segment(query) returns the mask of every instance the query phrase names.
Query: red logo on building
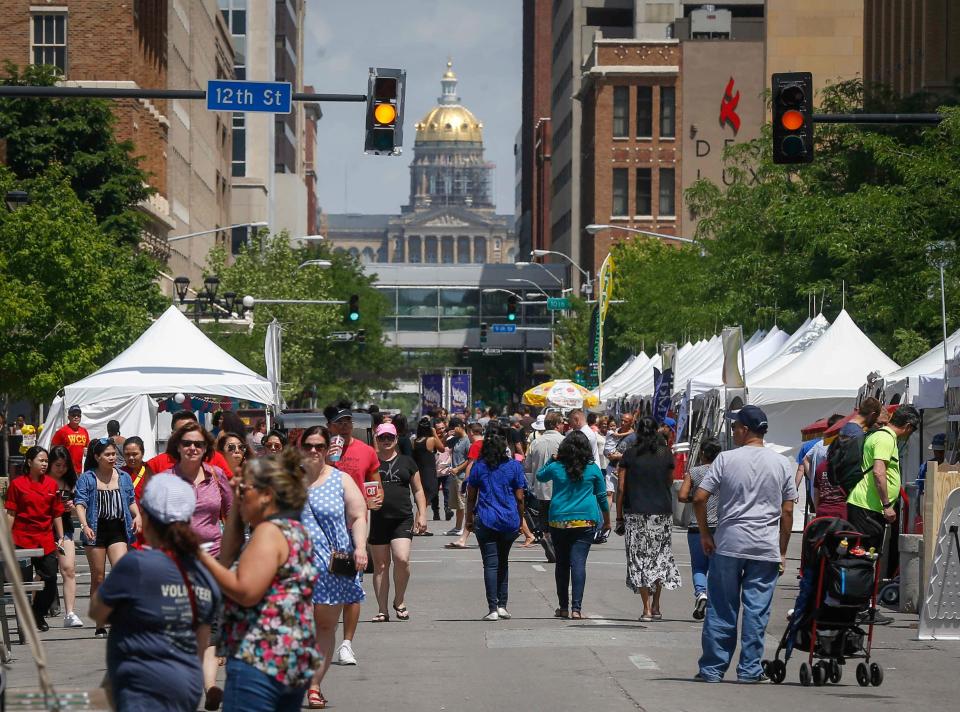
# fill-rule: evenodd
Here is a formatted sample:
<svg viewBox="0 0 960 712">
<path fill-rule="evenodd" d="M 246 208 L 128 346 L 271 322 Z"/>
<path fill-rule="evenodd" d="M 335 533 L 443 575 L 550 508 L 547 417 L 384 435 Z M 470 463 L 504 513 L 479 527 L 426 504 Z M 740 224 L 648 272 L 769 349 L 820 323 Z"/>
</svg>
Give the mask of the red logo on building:
<svg viewBox="0 0 960 712">
<path fill-rule="evenodd" d="M 734 80 L 731 76 L 726 86 L 720 107 L 719 122 L 722 127 L 725 123 L 729 123 L 733 129 L 735 134 L 739 131 L 741 121 L 736 111 L 740 98 L 740 93 L 738 89 L 734 95 Z"/>
</svg>

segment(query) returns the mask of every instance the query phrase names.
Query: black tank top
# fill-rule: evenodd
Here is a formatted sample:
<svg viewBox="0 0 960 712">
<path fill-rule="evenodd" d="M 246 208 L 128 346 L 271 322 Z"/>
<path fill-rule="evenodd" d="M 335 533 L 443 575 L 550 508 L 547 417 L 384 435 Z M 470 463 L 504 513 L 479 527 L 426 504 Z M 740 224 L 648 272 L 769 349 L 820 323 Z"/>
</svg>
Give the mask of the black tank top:
<svg viewBox="0 0 960 712">
<path fill-rule="evenodd" d="M 436 479 L 437 475 L 436 459 L 436 455 L 427 448 L 427 438 L 414 440 L 413 451 L 413 458 L 417 465 L 422 480 L 425 479 Z"/>
</svg>

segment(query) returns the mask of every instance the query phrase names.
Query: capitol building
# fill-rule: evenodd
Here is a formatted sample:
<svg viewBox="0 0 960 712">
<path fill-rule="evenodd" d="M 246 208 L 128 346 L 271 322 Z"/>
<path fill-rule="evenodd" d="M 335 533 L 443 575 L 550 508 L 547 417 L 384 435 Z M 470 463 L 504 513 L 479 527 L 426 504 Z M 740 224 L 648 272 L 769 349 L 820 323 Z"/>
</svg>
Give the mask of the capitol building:
<svg viewBox="0 0 960 712">
<path fill-rule="evenodd" d="M 496 214 L 492 191 L 494 165 L 484 160 L 483 125 L 469 109 L 463 106 L 457 93 L 457 78 L 449 61 L 441 82 L 442 92 L 437 104 L 417 123 L 410 174 L 409 203 L 401 208 L 400 215 L 330 214 L 325 216 L 325 233 L 335 249 L 349 251 L 366 264 L 483 264 L 512 263 L 516 260 L 517 239 L 513 229 L 513 216 Z"/>
</svg>

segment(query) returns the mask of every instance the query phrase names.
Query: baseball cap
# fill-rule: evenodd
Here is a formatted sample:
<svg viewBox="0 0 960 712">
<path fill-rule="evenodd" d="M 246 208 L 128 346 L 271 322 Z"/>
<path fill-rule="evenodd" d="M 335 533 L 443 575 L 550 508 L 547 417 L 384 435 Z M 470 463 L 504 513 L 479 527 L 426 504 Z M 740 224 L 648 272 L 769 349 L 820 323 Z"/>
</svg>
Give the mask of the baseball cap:
<svg viewBox="0 0 960 712">
<path fill-rule="evenodd" d="M 750 431 L 760 434 L 766 434 L 768 427 L 767 415 L 758 406 L 752 405 L 746 405 L 738 410 L 732 411 L 727 414 L 727 418 L 733 422 L 737 422 L 745 426 Z"/>
<path fill-rule="evenodd" d="M 329 422 L 336 422 L 343 419 L 350 418 L 352 419 L 352 411 L 349 409 L 338 409 Z"/>
<path fill-rule="evenodd" d="M 144 508 L 153 519 L 163 524 L 169 524 L 175 522 L 190 522 L 196 506 L 196 497 L 193 487 L 176 474 L 159 474 L 150 478 L 140 501 L 140 505 Z"/>
<path fill-rule="evenodd" d="M 663 422 L 663 424 L 675 430 L 676 428 L 676 421 L 673 417 L 665 416 Z"/>
<path fill-rule="evenodd" d="M 533 430 L 540 431 L 545 430 L 545 414 L 539 414 L 536 419 L 530 426 Z"/>
<path fill-rule="evenodd" d="M 945 433 L 938 433 L 933 436 L 931 443 L 929 447 L 930 450 L 945 450 L 946 446 L 946 437 Z"/>
<path fill-rule="evenodd" d="M 81 414 L 82 414 L 82 411 L 79 405 L 72 405 L 68 410 L 68 415 Z"/>
<path fill-rule="evenodd" d="M 375 432 L 375 436 L 378 437 L 385 434 L 397 436 L 396 427 L 391 423 L 382 423 L 376 428 Z"/>
</svg>

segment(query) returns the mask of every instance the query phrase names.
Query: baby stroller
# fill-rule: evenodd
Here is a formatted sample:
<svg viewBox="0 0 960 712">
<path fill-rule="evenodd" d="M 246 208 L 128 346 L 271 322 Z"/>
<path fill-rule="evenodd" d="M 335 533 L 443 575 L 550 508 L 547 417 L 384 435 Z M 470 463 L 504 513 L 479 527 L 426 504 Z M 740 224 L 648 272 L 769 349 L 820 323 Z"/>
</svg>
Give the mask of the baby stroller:
<svg viewBox="0 0 960 712">
<path fill-rule="evenodd" d="M 844 665 L 849 658 L 864 658 L 856 667 L 856 679 L 860 686 L 880 686 L 883 681 L 883 668 L 876 663 L 871 663 L 871 648 L 879 578 L 876 552 L 864 551 L 861 545 L 861 535 L 845 519 L 822 517 L 811 521 L 804 530 L 801 557 L 801 576 L 798 596 L 773 660 L 763 660 L 762 667 L 769 679 L 776 684 L 782 683 L 786 675 L 786 664 L 795 648 L 808 652 L 808 659 L 800 665 L 799 678 L 803 686 L 822 686 L 828 682 L 836 684 L 841 680 Z M 866 632 L 858 620 L 865 611 L 870 611 L 866 617 Z"/>
</svg>

